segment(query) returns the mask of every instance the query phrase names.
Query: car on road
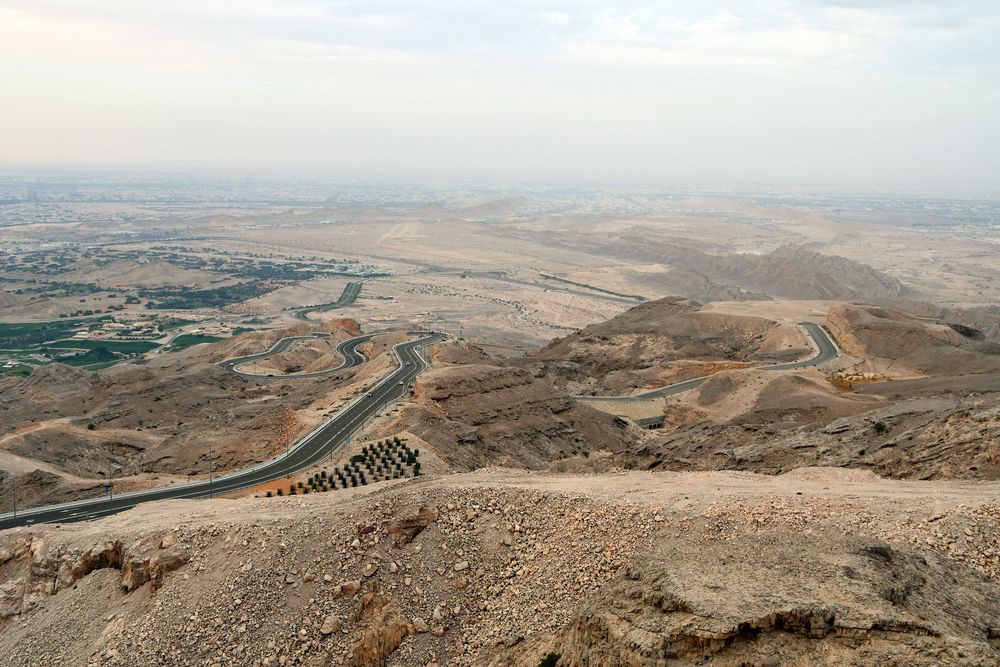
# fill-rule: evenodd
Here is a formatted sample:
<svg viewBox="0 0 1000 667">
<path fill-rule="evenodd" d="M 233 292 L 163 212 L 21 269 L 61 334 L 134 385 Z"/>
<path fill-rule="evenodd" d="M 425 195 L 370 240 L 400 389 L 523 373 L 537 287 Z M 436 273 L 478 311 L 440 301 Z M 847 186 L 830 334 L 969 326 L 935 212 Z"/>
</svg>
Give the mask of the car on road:
<svg viewBox="0 0 1000 667">
<path fill-rule="evenodd" d="M 373 395 L 371 392 L 368 392 L 366 396 L 370 398 L 374 396 Z"/>
<path fill-rule="evenodd" d="M 404 384 L 404 382 L 403 381 L 399 381 L 398 384 L 399 386 L 403 386 Z"/>
</svg>

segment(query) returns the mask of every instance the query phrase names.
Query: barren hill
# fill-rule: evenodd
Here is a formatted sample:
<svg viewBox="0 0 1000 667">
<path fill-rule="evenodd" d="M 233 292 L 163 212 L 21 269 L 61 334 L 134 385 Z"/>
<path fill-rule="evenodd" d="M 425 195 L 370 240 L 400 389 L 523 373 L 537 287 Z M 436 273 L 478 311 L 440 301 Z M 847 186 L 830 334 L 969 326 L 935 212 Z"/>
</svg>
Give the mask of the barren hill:
<svg viewBox="0 0 1000 667">
<path fill-rule="evenodd" d="M 891 309 L 874 306 L 844 304 L 831 307 L 827 319 L 828 327 L 848 354 L 867 360 L 867 366 L 872 370 L 902 375 L 908 374 L 950 374 L 995 372 L 1000 370 L 1000 345 L 984 340 L 972 330 L 927 318 L 910 315 Z"/>
<path fill-rule="evenodd" d="M 588 326 L 576 333 L 553 341 L 535 355 L 558 382 L 570 387 L 574 393 L 587 393 L 596 389 L 623 393 L 623 389 L 658 385 L 704 374 L 714 369 L 739 366 L 747 362 L 789 360 L 808 355 L 810 347 L 797 328 L 761 318 L 740 316 L 704 311 L 699 303 L 679 297 L 669 297 L 639 305 L 607 321 Z"/>
<path fill-rule="evenodd" d="M 411 432 L 434 446 L 454 469 L 467 470 L 487 465 L 503 465 L 546 469 L 554 460 L 601 450 L 618 451 L 636 439 L 635 429 L 609 415 L 575 402 L 545 378 L 537 378 L 524 369 L 483 364 L 451 366 L 427 372 L 417 380 L 414 405 L 405 406 L 392 428 Z"/>
<path fill-rule="evenodd" d="M 918 297 L 918 292 L 892 276 L 865 264 L 845 258 L 816 252 L 802 246 L 784 246 L 765 254 L 731 253 L 680 242 L 663 242 L 637 235 L 626 235 L 612 243 L 592 242 L 586 245 L 601 254 L 624 259 L 666 265 L 668 269 L 660 273 L 648 273 L 642 279 L 646 287 L 664 292 L 711 300 L 755 299 L 766 298 L 847 300 L 854 299 L 906 299 Z"/>
<path fill-rule="evenodd" d="M 491 470 L 302 497 L 156 503 L 92 523 L 20 528 L 0 533 L 0 665 L 55 664 L 372 665 L 537 665 L 546 657 L 561 664 L 876 664 L 894 666 L 995 665 L 1000 657 L 1000 570 L 997 566 L 1000 492 L 996 485 L 893 482 L 854 472 L 814 469 L 774 478 L 732 473 L 557 475 Z"/>
</svg>

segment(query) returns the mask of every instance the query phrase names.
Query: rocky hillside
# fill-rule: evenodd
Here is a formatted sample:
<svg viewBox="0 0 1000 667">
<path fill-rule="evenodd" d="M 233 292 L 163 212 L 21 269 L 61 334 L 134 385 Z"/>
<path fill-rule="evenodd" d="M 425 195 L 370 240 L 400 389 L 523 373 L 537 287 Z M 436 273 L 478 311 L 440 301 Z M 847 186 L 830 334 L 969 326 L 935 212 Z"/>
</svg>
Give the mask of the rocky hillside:
<svg viewBox="0 0 1000 667">
<path fill-rule="evenodd" d="M 91 523 L 23 528 L 0 533 L 0 665 L 406 665 L 765 664 L 996 665 L 1000 657 L 1000 542 L 1000 495 L 995 485 L 974 487 L 882 481 L 865 474 L 813 469 L 773 478 L 731 473 L 568 475 L 558 476 L 491 470 L 292 498 L 168 502 Z"/>
<path fill-rule="evenodd" d="M 870 470 L 884 478 L 1000 480 L 1000 444 L 995 435 L 1000 425 L 1000 383 L 989 393 L 960 396 L 936 394 L 932 397 L 899 398 L 893 382 L 865 387 L 891 394 L 866 404 L 858 401 L 862 408 L 845 416 L 795 420 L 794 395 L 779 419 L 694 420 L 656 435 L 613 457 L 614 464 L 646 470 L 743 470 L 775 475 L 806 466 L 837 466 Z M 608 461 L 592 459 L 589 466 L 606 466 Z M 870 390 L 855 399 L 873 396 Z"/>
<path fill-rule="evenodd" d="M 555 460 L 576 455 L 584 456 L 596 451 L 619 451 L 637 440 L 637 430 L 625 422 L 576 402 L 545 378 L 538 378 L 520 368 L 483 364 L 449 366 L 430 371 L 420 376 L 416 385 L 414 404 L 405 406 L 391 428 L 411 432 L 433 446 L 441 457 L 457 470 L 468 470 L 487 465 L 499 465 L 545 469 Z"/>
<path fill-rule="evenodd" d="M 882 307 L 850 304 L 833 305 L 828 312 L 827 325 L 845 352 L 866 361 L 866 368 L 896 375 L 918 374 L 945 375 L 995 372 L 1000 370 L 1000 345 L 985 340 L 977 330 L 955 323 L 951 324 Z"/>
<path fill-rule="evenodd" d="M 808 355 L 810 350 L 807 341 L 797 328 L 758 318 L 702 311 L 700 303 L 677 297 L 669 297 L 639 305 L 607 321 L 588 326 L 576 333 L 554 340 L 533 357 L 543 362 L 547 374 L 574 393 L 624 393 L 627 389 L 661 385 L 725 368 L 736 367 L 751 362 L 789 360 Z"/>
<path fill-rule="evenodd" d="M 821 253 L 799 246 L 784 246 L 765 254 L 730 254 L 719 248 L 708 248 L 688 243 L 653 241 L 646 237 L 625 235 L 610 243 L 593 240 L 587 246 L 601 255 L 666 266 L 662 273 L 648 273 L 644 278 L 645 286 L 660 293 L 668 293 L 706 300 L 760 299 L 765 298 L 843 300 L 869 299 L 907 299 L 917 297 L 917 292 L 897 279 L 868 265 L 841 257 Z"/>
</svg>

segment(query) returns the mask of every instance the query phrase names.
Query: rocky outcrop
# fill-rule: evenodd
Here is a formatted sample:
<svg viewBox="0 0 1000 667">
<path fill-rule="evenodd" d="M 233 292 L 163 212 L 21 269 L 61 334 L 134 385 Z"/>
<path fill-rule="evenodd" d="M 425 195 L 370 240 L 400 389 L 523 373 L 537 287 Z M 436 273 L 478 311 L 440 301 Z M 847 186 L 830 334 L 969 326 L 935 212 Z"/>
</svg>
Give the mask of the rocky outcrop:
<svg viewBox="0 0 1000 667">
<path fill-rule="evenodd" d="M 659 557 L 630 565 L 620 579 L 611 583 L 558 632 L 487 661 L 491 665 L 536 665 L 543 656 L 558 655 L 558 665 L 577 666 L 600 664 L 664 666 L 706 664 L 731 665 L 842 664 L 862 655 L 879 655 L 878 664 L 930 666 L 944 664 L 995 665 L 1000 655 L 991 644 L 991 623 L 968 625 L 966 618 L 1000 619 L 1000 602 L 990 597 L 991 587 L 958 565 L 927 562 L 926 558 L 876 542 L 840 540 L 833 548 L 840 562 L 835 565 L 828 557 L 811 564 L 774 567 L 766 560 L 774 555 L 787 556 L 785 540 L 756 539 L 734 564 L 735 549 L 706 544 L 697 556 Z M 686 581 L 679 577 L 692 557 L 719 563 Z M 739 577 L 748 567 L 757 569 L 756 577 L 769 582 L 770 595 Z M 832 597 L 818 582 L 826 575 L 838 580 L 838 594 Z M 958 578 L 970 586 L 958 597 L 951 595 Z M 930 621 L 929 606 L 938 606 Z M 821 571 L 806 575 L 807 566 Z M 768 546 L 755 556 L 752 549 Z"/>
<path fill-rule="evenodd" d="M 63 544 L 51 545 L 41 538 L 18 538 L 0 550 L 0 576 L 0 620 L 27 612 L 40 604 L 49 596 L 54 595 L 95 571 L 109 568 L 121 571 L 121 588 L 128 593 L 151 581 L 154 588 L 161 584 L 164 576 L 187 563 L 188 555 L 177 546 L 164 547 L 162 542 L 150 552 L 143 542 L 127 549 L 121 540 L 105 541 L 83 550 L 77 549 L 67 550 Z"/>
<path fill-rule="evenodd" d="M 401 547 L 409 543 L 422 531 L 438 518 L 438 511 L 435 507 L 421 506 L 414 511 L 409 512 L 394 520 L 388 528 L 388 534 L 393 537 L 394 546 Z"/>
<path fill-rule="evenodd" d="M 186 564 L 188 559 L 187 555 L 173 548 L 146 556 L 135 556 L 127 558 L 122 567 L 122 588 L 127 591 L 134 590 L 151 581 L 154 588 L 159 587 L 165 574 L 173 571 Z"/>
<path fill-rule="evenodd" d="M 385 665 L 387 659 L 396 649 L 407 635 L 413 632 L 413 626 L 404 619 L 398 600 L 373 590 L 363 596 L 359 607 L 353 619 L 354 623 L 359 624 L 359 638 L 351 648 L 351 665 L 368 667 Z"/>
</svg>

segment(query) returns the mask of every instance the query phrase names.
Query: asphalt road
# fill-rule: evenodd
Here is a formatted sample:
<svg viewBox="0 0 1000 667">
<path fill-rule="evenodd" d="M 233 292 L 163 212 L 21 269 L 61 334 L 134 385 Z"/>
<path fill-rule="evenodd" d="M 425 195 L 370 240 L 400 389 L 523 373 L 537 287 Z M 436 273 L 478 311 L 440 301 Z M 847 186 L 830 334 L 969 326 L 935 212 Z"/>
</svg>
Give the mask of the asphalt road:
<svg viewBox="0 0 1000 667">
<path fill-rule="evenodd" d="M 348 282 L 338 300 L 329 304 L 314 306 L 298 309 L 293 312 L 293 316 L 298 319 L 304 321 L 311 321 L 308 317 L 309 313 L 315 311 L 324 311 L 346 306 L 354 302 L 359 295 L 362 287 L 362 282 Z"/>
<path fill-rule="evenodd" d="M 447 334 L 432 332 L 409 332 L 418 338 L 396 345 L 394 349 L 399 365 L 395 371 L 290 447 L 287 452 L 255 466 L 208 480 L 174 485 L 113 496 L 107 496 L 21 511 L 14 517 L 11 513 L 0 515 L 0 529 L 36 523 L 66 523 L 93 519 L 129 509 L 141 503 L 178 498 L 205 498 L 250 487 L 287 476 L 296 471 L 307 469 L 338 451 L 350 436 L 390 403 L 408 392 L 410 383 L 428 364 L 420 353 L 421 348 L 447 338 Z"/>
<path fill-rule="evenodd" d="M 281 373 L 255 373 L 237 369 L 237 367 L 251 362 L 263 360 L 286 351 L 298 341 L 304 340 L 330 338 L 331 334 L 323 332 L 319 332 L 310 335 L 292 336 L 280 339 L 270 348 L 263 352 L 224 360 L 220 365 L 226 370 L 243 377 L 260 380 L 275 379 L 273 380 L 319 377 L 334 373 L 366 362 L 365 356 L 357 350 L 360 345 L 370 340 L 375 334 L 368 334 L 352 338 L 341 342 L 336 348 L 337 353 L 342 357 L 343 361 L 339 366 L 322 370 L 287 374 Z"/>
<path fill-rule="evenodd" d="M 756 367 L 756 369 L 777 370 L 790 370 L 818 365 L 840 356 L 840 352 L 827 331 L 819 325 L 812 323 L 801 323 L 800 325 L 812 342 L 816 351 L 815 355 L 807 359 L 791 362 Z M 704 376 L 637 394 L 618 396 L 573 396 L 574 399 L 584 402 L 639 402 L 688 391 L 697 387 L 711 376 Z"/>
</svg>

